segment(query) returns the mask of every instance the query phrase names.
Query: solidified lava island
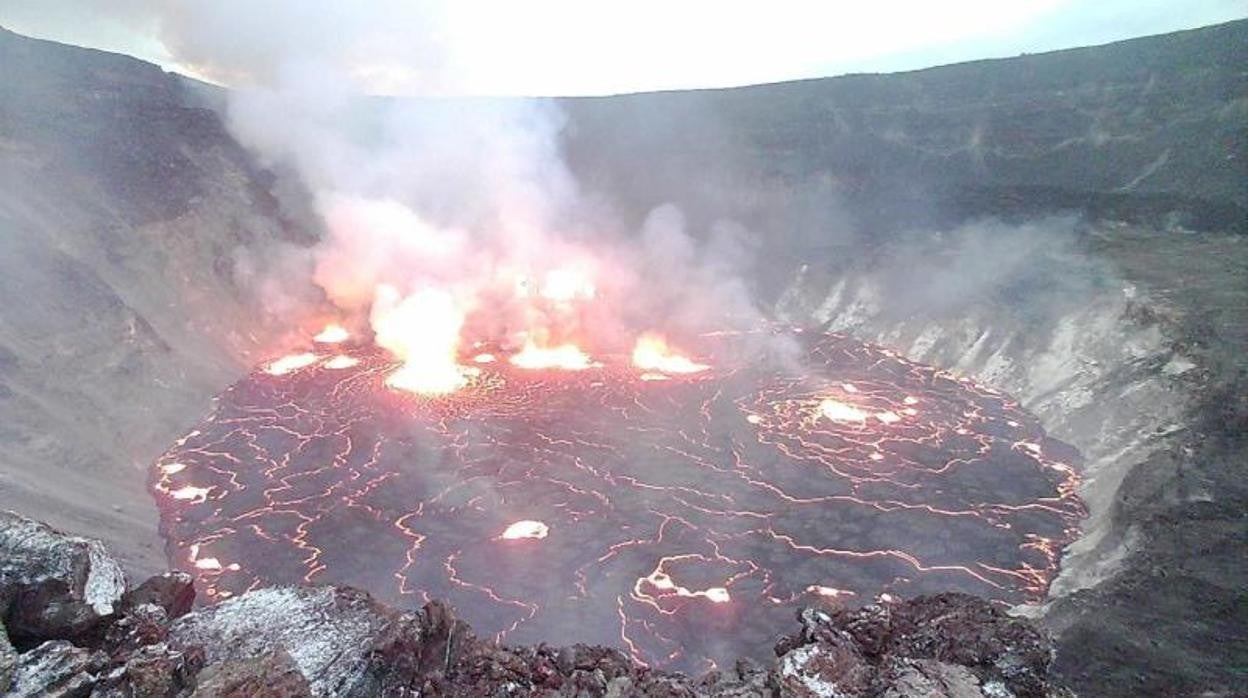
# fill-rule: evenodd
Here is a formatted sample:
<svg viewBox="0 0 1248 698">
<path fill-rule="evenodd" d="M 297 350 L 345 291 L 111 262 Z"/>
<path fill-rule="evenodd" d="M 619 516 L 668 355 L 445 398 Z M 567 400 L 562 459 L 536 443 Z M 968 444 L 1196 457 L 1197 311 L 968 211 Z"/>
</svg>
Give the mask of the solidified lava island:
<svg viewBox="0 0 1248 698">
<path fill-rule="evenodd" d="M 219 396 L 212 413 L 156 462 L 153 480 L 172 561 L 195 575 L 202 593 L 216 601 L 262 585 L 307 582 L 353 585 L 402 606 L 443 598 L 477 629 L 507 643 L 591 643 L 620 646 L 648 665 L 696 672 L 744 656 L 763 658 L 798 606 L 863 603 L 888 592 L 905 596 L 956 589 L 1008 603 L 1039 599 L 1056 572 L 1060 548 L 1074 538 L 1083 510 L 1075 492 L 1075 449 L 1045 436 L 1037 421 L 1008 397 L 839 334 L 778 333 L 799 346 L 799 366 L 722 358 L 742 355 L 743 335 L 702 336 L 696 362 L 640 370 L 626 357 L 601 357 L 574 370 L 528 367 L 482 348 L 462 390 L 424 397 L 387 386 L 399 363 L 383 350 L 328 337 L 312 351 L 263 366 Z"/>
</svg>

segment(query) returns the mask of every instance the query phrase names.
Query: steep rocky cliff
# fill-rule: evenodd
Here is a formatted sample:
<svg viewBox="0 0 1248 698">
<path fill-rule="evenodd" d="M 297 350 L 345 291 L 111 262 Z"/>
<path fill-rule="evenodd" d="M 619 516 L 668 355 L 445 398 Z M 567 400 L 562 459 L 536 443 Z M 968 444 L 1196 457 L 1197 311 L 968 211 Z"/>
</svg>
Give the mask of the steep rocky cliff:
<svg viewBox="0 0 1248 698">
<path fill-rule="evenodd" d="M 179 80 L 155 67 L 127 57 L 30 40 L 0 29 L 0 355 L 0 505 L 37 511 L 57 525 L 106 537 L 129 565 L 149 571 L 163 567 L 161 547 L 155 537 L 156 513 L 145 488 L 147 468 L 175 434 L 201 414 L 210 399 L 249 366 L 248 354 L 272 339 L 258 292 L 238 276 L 238 261 L 286 241 L 307 241 L 306 229 L 292 225 L 269 190 L 271 178 L 258 171 L 211 111 L 186 106 Z"/>
</svg>

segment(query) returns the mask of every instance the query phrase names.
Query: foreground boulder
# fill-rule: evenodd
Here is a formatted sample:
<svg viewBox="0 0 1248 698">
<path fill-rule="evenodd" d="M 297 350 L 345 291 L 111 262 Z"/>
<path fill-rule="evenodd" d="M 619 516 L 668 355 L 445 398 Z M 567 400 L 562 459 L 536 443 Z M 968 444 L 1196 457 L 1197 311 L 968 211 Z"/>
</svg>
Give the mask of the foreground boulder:
<svg viewBox="0 0 1248 698">
<path fill-rule="evenodd" d="M 86 697 L 94 698 L 268 696 L 273 697 L 362 696 L 578 696 L 621 698 L 631 696 L 744 698 L 751 695 L 796 698 L 942 696 L 950 698 L 1059 698 L 1070 694 L 1049 682 L 1052 642 L 1042 631 L 978 598 L 954 593 L 869 605 L 856 609 L 809 608 L 799 613 L 797 631 L 776 643 L 776 661 L 764 666 L 745 660 L 697 678 L 649 669 L 618 649 L 585 645 L 508 647 L 478 638 L 447 606 L 434 602 L 417 611 L 396 611 L 355 589 L 331 587 L 276 587 L 259 589 L 195 611 L 192 579 L 182 572 L 166 572 L 128 591 L 119 567 L 96 542 L 64 535 L 15 514 L 0 518 L 5 621 L 19 624 L 0 628 L 0 695 Z"/>
<path fill-rule="evenodd" d="M 120 565 L 105 549 L 99 541 L 63 534 L 43 524 L 10 512 L 0 512 L 0 612 L 10 637 L 29 643 L 60 638 L 73 639 L 87 634 L 117 610 L 126 589 L 126 578 Z"/>
<path fill-rule="evenodd" d="M 958 593 L 946 593 L 907 601 L 873 604 L 858 609 L 829 612 L 809 609 L 800 613 L 801 632 L 781 639 L 775 650 L 781 657 L 778 678 L 782 695 L 801 696 L 869 695 L 888 696 L 1015 696 L 1019 698 L 1043 698 L 1069 695 L 1067 691 L 1050 684 L 1049 670 L 1055 651 L 1050 637 L 1026 620 L 1010 617 L 1004 610 L 976 597 Z"/>
<path fill-rule="evenodd" d="M 10 684 L 5 695 L 15 697 L 46 697 L 71 698 L 89 695 L 97 680 L 98 675 L 106 665 L 106 659 L 102 653 L 79 648 L 66 641 L 60 640 L 46 642 L 33 649 L 21 654 Z"/>
<path fill-rule="evenodd" d="M 372 640 L 382 634 L 396 614 L 374 601 L 365 593 L 352 589 L 329 587 L 276 587 L 257 590 L 187 615 L 174 622 L 169 629 L 168 644 L 174 650 L 186 651 L 202 647 L 206 665 L 247 662 L 259 657 L 281 653 L 306 680 L 315 695 L 345 695 L 364 681 Z M 257 670 L 276 671 L 268 662 L 256 664 Z"/>
</svg>

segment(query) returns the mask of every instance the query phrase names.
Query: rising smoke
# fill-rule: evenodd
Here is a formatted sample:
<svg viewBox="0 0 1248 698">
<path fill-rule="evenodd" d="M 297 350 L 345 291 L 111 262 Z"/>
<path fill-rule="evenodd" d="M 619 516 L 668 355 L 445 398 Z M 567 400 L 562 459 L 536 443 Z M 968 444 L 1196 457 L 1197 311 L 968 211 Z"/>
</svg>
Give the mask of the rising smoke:
<svg viewBox="0 0 1248 698">
<path fill-rule="evenodd" d="M 272 262 L 245 259 L 239 270 L 266 295 L 266 307 L 287 309 L 308 295 L 300 286 L 309 279 L 351 323 L 371 326 L 378 343 L 404 358 L 455 363 L 457 348 L 467 332 L 511 346 L 581 344 L 593 351 L 624 351 L 641 332 L 653 329 L 688 336 L 703 330 L 754 325 L 760 318 L 743 277 L 754 252 L 744 227 L 717 221 L 695 234 L 675 204 L 660 205 L 637 231 L 620 222 L 606 203 L 580 189 L 560 150 L 565 117 L 557 102 L 546 99 L 445 98 L 468 90 L 476 67 L 446 44 L 447 21 L 434 4 L 384 3 L 368 11 L 326 3 L 276 3 L 260 8 L 233 3 L 165 8 L 158 16 L 164 43 L 178 59 L 202 75 L 230 84 L 226 119 L 233 134 L 271 169 L 294 172 L 310 192 L 326 235 L 314 251 L 286 250 Z M 407 97 L 376 96 L 398 90 Z"/>
</svg>

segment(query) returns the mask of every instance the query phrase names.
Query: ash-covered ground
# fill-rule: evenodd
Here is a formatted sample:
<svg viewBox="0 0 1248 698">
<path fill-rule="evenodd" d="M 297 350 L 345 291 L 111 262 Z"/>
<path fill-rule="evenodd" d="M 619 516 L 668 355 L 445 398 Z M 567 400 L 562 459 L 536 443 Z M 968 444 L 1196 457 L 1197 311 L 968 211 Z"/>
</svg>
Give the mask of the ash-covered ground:
<svg viewBox="0 0 1248 698">
<path fill-rule="evenodd" d="M 318 344 L 313 358 L 262 367 L 219 397 L 213 413 L 157 461 L 153 480 L 172 561 L 195 575 L 205 597 L 218 601 L 259 586 L 305 581 L 359 586 L 388 601 L 414 607 L 433 599 L 447 600 L 481 633 L 511 643 L 580 642 L 619 646 L 649 665 L 697 672 L 745 656 L 767 658 L 780 628 L 803 606 L 866 604 L 882 593 L 907 597 L 956 589 L 1012 604 L 1044 597 L 1062 547 L 1075 537 L 1083 508 L 1076 496 L 1075 449 L 1045 436 L 1038 422 L 1009 397 L 845 336 L 784 331 L 772 337 L 800 347 L 798 360 L 767 362 L 746 348 L 759 345 L 760 334 L 703 337 L 696 351 L 710 368 L 688 374 L 645 372 L 614 356 L 581 371 L 524 369 L 490 353 L 466 388 L 449 395 L 423 398 L 384 385 L 398 363 L 371 347 Z"/>
</svg>

